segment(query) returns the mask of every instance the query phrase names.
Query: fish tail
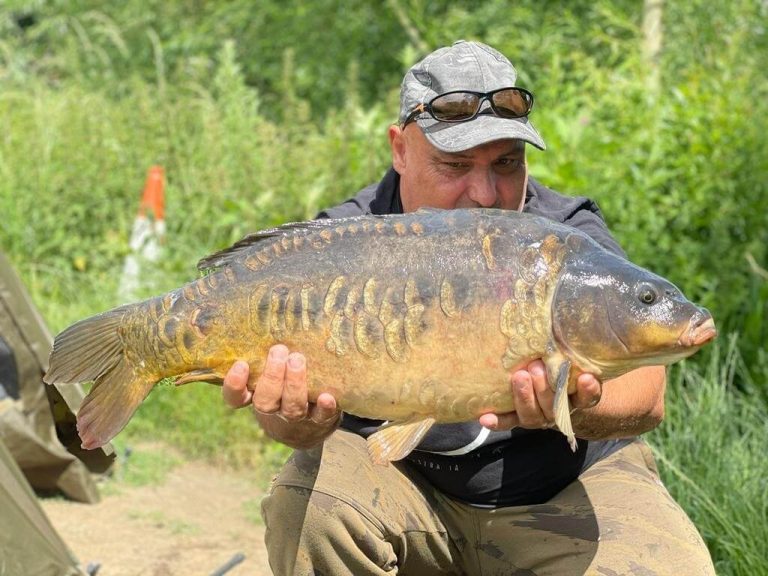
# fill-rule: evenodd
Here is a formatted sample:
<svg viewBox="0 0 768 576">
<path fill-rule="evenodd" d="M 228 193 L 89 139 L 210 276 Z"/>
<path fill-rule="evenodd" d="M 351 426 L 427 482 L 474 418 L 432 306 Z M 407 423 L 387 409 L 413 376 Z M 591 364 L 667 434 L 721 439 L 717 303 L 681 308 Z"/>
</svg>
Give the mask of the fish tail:
<svg viewBox="0 0 768 576">
<path fill-rule="evenodd" d="M 45 383 L 69 383 L 94 381 L 92 388 L 77 412 L 77 426 L 83 448 L 90 449 L 102 446 L 111 440 L 125 425 L 158 380 L 158 376 L 142 373 L 126 356 L 124 346 L 118 329 L 130 307 L 124 306 L 77 322 L 56 337 L 49 361 L 50 367 L 44 378 Z"/>
</svg>

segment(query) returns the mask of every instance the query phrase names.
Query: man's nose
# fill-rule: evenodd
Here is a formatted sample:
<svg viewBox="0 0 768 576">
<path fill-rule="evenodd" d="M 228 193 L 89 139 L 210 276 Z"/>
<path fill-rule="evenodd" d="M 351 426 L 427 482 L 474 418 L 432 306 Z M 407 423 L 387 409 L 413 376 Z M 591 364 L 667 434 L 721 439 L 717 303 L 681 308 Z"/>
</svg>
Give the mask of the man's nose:
<svg viewBox="0 0 768 576">
<path fill-rule="evenodd" d="M 492 171 L 483 170 L 474 175 L 469 185 L 468 195 L 471 200 L 481 207 L 492 207 L 497 203 L 498 195 L 496 188 L 496 178 Z"/>
</svg>

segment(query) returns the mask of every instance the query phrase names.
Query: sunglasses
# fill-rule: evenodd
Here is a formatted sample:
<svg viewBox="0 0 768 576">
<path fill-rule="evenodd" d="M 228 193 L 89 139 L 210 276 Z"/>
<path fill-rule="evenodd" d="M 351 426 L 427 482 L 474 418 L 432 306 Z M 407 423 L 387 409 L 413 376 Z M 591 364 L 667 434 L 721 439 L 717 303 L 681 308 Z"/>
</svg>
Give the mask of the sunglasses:
<svg viewBox="0 0 768 576">
<path fill-rule="evenodd" d="M 511 119 L 527 116 L 532 109 L 534 100 L 533 94 L 524 89 L 515 87 L 507 87 L 484 93 L 464 90 L 451 91 L 437 96 L 425 104 L 419 104 L 403 123 L 403 127 L 417 118 L 421 114 L 426 112 L 433 118 L 441 122 L 457 123 L 472 120 L 478 116 L 483 102 L 487 100 L 490 105 L 490 111 L 486 110 L 481 113 L 492 113 L 499 117 Z"/>
</svg>

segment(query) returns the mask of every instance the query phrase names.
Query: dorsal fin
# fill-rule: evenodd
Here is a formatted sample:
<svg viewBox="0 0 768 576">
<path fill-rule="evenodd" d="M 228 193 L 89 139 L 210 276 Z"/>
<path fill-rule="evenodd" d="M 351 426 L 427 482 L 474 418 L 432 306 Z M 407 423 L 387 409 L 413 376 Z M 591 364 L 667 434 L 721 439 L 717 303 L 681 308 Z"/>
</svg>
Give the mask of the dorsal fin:
<svg viewBox="0 0 768 576">
<path fill-rule="evenodd" d="M 305 228 L 309 228 L 308 224 L 313 224 L 310 222 L 293 222 L 276 227 L 255 232 L 247 235 L 229 247 L 209 255 L 200 260 L 197 265 L 198 270 L 203 271 L 213 268 L 220 268 L 228 265 L 244 251 L 251 248 L 257 244 L 280 237 L 289 231 L 293 231 Z"/>
<path fill-rule="evenodd" d="M 347 226 L 363 220 L 394 219 L 402 217 L 402 215 L 386 214 L 388 215 L 367 214 L 335 219 L 323 219 L 299 222 L 292 222 L 268 229 L 249 234 L 231 246 L 208 256 L 200 260 L 197 266 L 201 272 L 209 269 L 226 267 L 245 253 L 268 246 L 267 240 L 276 240 L 286 236 L 300 235 L 305 236 L 326 229 L 334 229 Z M 413 214 L 425 214 L 444 212 L 444 210 L 433 208 L 420 208 Z"/>
<path fill-rule="evenodd" d="M 357 216 L 340 220 L 316 220 L 300 222 L 292 222 L 268 229 L 249 234 L 231 246 L 201 259 L 197 264 L 198 270 L 203 271 L 214 268 L 219 268 L 228 266 L 244 252 L 252 250 L 257 244 L 260 249 L 268 240 L 275 240 L 287 235 L 308 234 L 321 229 L 334 226 L 342 221 L 346 222 L 361 217 Z"/>
</svg>

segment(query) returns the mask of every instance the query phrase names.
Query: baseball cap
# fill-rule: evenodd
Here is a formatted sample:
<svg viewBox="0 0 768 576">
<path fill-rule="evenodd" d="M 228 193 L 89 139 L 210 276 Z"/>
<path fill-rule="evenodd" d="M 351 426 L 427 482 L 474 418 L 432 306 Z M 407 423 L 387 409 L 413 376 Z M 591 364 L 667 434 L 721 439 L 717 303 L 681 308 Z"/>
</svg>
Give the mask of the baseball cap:
<svg viewBox="0 0 768 576">
<path fill-rule="evenodd" d="M 438 49 L 413 66 L 405 75 L 401 88 L 400 111 L 399 121 L 402 125 L 419 104 L 426 104 L 439 95 L 456 90 L 465 90 L 485 93 L 496 89 L 515 86 L 517 75 L 515 68 L 507 58 L 492 47 L 478 42 L 459 40 L 451 46 Z M 416 121 L 430 143 L 444 152 L 460 152 L 490 142 L 502 139 L 518 139 L 528 142 L 542 150 L 546 148 L 545 143 L 527 117 L 517 118 L 503 118 L 490 114 L 481 114 L 466 122 L 441 122 L 424 113 Z"/>
</svg>

